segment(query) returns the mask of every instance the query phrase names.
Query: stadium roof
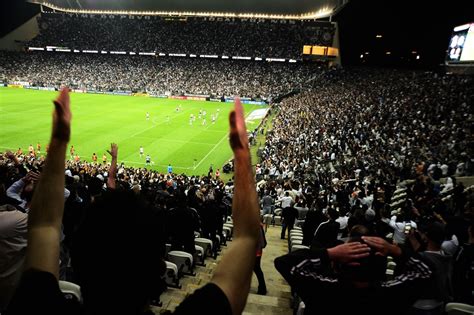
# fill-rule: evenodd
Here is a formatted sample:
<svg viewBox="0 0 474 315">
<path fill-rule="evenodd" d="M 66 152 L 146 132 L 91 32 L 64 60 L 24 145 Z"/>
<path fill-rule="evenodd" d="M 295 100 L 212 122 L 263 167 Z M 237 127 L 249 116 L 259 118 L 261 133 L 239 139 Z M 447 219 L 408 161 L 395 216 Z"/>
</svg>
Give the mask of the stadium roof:
<svg viewBox="0 0 474 315">
<path fill-rule="evenodd" d="M 77 10 L 90 13 L 128 13 L 126 11 L 135 11 L 135 13 L 141 13 L 148 14 L 151 12 L 161 14 L 183 14 L 185 15 L 250 17 L 252 15 L 257 18 L 261 17 L 274 18 L 294 18 L 305 19 L 324 18 L 330 16 L 348 0 L 235 0 L 231 1 L 215 0 L 118 0 L 111 1 L 87 0 L 30 0 L 30 2 L 42 4 L 49 7 L 57 10 L 73 12 Z M 89 12 L 92 10 L 96 12 Z"/>
</svg>

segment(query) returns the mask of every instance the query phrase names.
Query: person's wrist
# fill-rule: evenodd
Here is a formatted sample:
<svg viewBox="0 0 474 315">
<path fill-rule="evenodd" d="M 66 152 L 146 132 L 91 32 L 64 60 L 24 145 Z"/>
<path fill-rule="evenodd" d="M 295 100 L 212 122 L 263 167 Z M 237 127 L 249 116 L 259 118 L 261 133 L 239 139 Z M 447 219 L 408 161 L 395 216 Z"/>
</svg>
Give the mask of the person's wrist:
<svg viewBox="0 0 474 315">
<path fill-rule="evenodd" d="M 402 251 L 400 247 L 396 245 L 392 244 L 390 244 L 389 253 L 390 255 L 395 256 L 400 256 L 402 253 Z"/>
</svg>

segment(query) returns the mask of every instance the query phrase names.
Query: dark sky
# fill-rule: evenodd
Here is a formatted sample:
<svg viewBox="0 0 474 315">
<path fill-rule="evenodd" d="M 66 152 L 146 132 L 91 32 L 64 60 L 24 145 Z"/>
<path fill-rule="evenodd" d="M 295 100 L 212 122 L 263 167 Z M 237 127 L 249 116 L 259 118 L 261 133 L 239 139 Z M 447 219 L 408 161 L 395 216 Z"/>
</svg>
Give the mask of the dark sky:
<svg viewBox="0 0 474 315">
<path fill-rule="evenodd" d="M 360 54 L 369 52 L 363 59 L 364 64 L 403 66 L 413 66 L 418 64 L 424 67 L 433 67 L 443 62 L 445 57 L 450 35 L 454 26 L 474 21 L 473 1 L 463 0 L 438 1 L 410 0 L 390 0 L 370 1 L 352 0 L 335 18 L 339 23 L 341 34 L 341 47 L 343 64 L 361 64 Z M 383 35 L 380 39 L 375 38 L 377 34 Z M 420 59 L 416 61 L 416 55 L 420 55 Z M 386 56 L 387 51 L 392 53 Z M 411 54 L 414 50 L 417 54 Z"/>
</svg>

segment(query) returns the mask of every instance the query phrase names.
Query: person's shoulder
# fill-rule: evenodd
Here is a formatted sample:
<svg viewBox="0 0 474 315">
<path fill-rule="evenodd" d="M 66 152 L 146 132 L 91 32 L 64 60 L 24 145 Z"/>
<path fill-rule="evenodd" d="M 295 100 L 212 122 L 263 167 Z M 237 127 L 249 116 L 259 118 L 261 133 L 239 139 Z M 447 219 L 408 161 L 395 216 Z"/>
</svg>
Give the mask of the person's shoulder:
<svg viewBox="0 0 474 315">
<path fill-rule="evenodd" d="M 185 299 L 176 309 L 172 314 L 176 315 L 195 314 L 217 314 L 221 315 L 232 314 L 232 310 L 227 297 L 220 287 L 213 283 L 209 283 L 196 291 Z M 212 301 L 212 305 L 210 305 L 210 301 Z"/>
<path fill-rule="evenodd" d="M 52 273 L 33 269 L 29 269 L 23 273 L 20 283 L 9 305 L 7 314 L 65 314 L 74 314 L 79 310 L 71 308 L 60 290 L 58 281 Z"/>
</svg>

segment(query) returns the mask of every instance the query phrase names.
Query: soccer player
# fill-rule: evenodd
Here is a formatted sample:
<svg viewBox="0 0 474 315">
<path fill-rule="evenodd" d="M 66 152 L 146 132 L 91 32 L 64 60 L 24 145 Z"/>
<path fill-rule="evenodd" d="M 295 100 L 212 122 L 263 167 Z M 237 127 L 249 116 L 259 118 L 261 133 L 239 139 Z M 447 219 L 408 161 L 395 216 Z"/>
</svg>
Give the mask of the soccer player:
<svg viewBox="0 0 474 315">
<path fill-rule="evenodd" d="M 146 120 L 148 121 L 150 119 L 150 115 L 149 112 L 146 112 Z"/>
<path fill-rule="evenodd" d="M 96 153 L 93 153 L 92 158 L 92 160 L 95 164 L 97 161 L 97 157 Z"/>
<path fill-rule="evenodd" d="M 202 125 L 206 125 L 206 119 L 203 115 L 202 124 Z"/>
<path fill-rule="evenodd" d="M 194 119 L 194 115 L 192 114 L 191 113 L 189 121 L 189 125 L 191 125 L 192 127 Z"/>
<path fill-rule="evenodd" d="M 216 118 L 214 114 L 211 115 L 212 124 L 216 124 L 215 123 Z"/>
<path fill-rule="evenodd" d="M 75 151 L 75 149 L 73 145 L 71 145 L 70 150 L 70 155 L 71 159 L 73 159 Z"/>
<path fill-rule="evenodd" d="M 19 147 L 16 153 L 17 156 L 19 156 L 23 154 L 21 147 Z"/>
<path fill-rule="evenodd" d="M 144 153 L 144 150 L 142 146 L 141 145 L 139 150 L 140 158 L 142 158 Z"/>
<path fill-rule="evenodd" d="M 206 109 L 205 111 L 204 109 L 202 114 L 205 119 L 206 113 L 207 115 Z"/>
<path fill-rule="evenodd" d="M 216 180 L 217 179 L 219 179 L 220 175 L 220 171 L 218 167 L 215 173 Z"/>
<path fill-rule="evenodd" d="M 107 155 L 104 153 L 102 158 L 103 164 L 106 164 L 107 162 Z"/>
<path fill-rule="evenodd" d="M 34 148 L 31 143 L 29 146 L 29 149 L 28 150 L 30 155 L 34 154 Z"/>
<path fill-rule="evenodd" d="M 77 162 L 81 161 L 80 160 L 80 157 L 77 153 L 74 157 L 74 161 Z"/>
<path fill-rule="evenodd" d="M 151 158 L 149 154 L 147 154 L 146 157 L 146 165 L 150 165 L 151 161 Z"/>
<path fill-rule="evenodd" d="M 37 147 L 38 155 L 40 153 L 41 149 L 41 144 L 38 142 L 36 146 Z"/>
<path fill-rule="evenodd" d="M 170 163 L 167 168 L 168 173 L 171 174 L 173 171 L 173 169 Z"/>
</svg>

